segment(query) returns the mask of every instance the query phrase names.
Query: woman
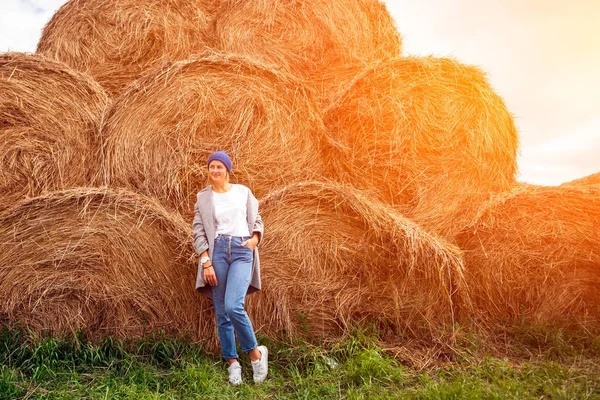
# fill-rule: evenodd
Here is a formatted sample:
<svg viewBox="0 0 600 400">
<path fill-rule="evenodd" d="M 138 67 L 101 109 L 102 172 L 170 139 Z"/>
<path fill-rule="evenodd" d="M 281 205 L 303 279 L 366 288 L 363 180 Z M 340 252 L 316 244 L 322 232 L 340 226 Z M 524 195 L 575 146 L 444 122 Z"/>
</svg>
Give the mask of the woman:
<svg viewBox="0 0 600 400">
<path fill-rule="evenodd" d="M 260 272 L 257 245 L 262 240 L 263 230 L 263 223 L 258 211 L 258 202 L 247 186 L 229 183 L 232 166 L 230 157 L 223 151 L 217 151 L 209 157 L 208 162 L 210 185 L 198 193 L 193 224 L 194 240 L 195 249 L 200 256 L 196 286 L 199 292 L 212 298 L 216 315 L 219 338 L 223 356 L 228 361 L 229 382 L 234 385 L 238 385 L 242 382 L 240 366 L 236 349 L 234 331 L 244 352 L 249 354 L 253 370 L 254 382 L 259 383 L 264 381 L 268 372 L 268 349 L 264 346 L 258 346 L 252 324 L 244 308 L 245 295 L 260 290 Z"/>
</svg>

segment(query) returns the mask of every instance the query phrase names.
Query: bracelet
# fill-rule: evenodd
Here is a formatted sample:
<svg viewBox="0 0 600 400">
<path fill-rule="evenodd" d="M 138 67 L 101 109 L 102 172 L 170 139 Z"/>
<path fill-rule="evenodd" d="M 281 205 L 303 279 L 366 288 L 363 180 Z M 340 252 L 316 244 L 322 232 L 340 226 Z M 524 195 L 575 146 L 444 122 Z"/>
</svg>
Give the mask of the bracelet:
<svg viewBox="0 0 600 400">
<path fill-rule="evenodd" d="M 212 264 L 208 266 L 203 266 L 204 271 L 205 270 L 212 267 Z"/>
</svg>

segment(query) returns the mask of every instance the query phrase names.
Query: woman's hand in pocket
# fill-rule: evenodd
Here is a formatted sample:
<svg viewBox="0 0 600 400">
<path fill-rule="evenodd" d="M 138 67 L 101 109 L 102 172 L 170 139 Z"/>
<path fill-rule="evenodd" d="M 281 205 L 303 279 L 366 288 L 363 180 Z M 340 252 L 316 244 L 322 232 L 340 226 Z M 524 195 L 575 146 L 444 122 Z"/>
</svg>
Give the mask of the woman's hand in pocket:
<svg viewBox="0 0 600 400">
<path fill-rule="evenodd" d="M 255 236 L 253 236 L 253 237 L 243 242 L 241 245 L 249 248 L 253 251 L 256 247 L 258 243 L 258 238 Z"/>
</svg>

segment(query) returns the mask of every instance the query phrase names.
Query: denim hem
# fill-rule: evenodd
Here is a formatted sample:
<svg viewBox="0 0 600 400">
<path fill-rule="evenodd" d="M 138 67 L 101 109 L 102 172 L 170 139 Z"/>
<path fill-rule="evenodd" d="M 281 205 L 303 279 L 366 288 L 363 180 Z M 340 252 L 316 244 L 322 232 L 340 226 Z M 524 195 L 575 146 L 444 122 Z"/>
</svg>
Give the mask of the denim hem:
<svg viewBox="0 0 600 400">
<path fill-rule="evenodd" d="M 257 344 L 249 350 L 245 350 L 243 349 L 241 350 L 245 353 L 248 353 L 258 348 L 258 344 Z"/>
</svg>

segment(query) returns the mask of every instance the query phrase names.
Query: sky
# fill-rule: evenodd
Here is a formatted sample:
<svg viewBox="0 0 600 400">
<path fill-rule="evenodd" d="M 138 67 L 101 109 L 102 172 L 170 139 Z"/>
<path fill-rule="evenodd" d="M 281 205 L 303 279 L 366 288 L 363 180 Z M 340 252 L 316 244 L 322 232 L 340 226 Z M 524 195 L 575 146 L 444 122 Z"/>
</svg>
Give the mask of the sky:
<svg viewBox="0 0 600 400">
<path fill-rule="evenodd" d="M 466 64 L 476 65 L 486 72 L 490 82 L 498 94 L 503 97 L 510 112 L 514 115 L 520 137 L 519 180 L 540 185 L 556 185 L 600 171 L 600 2 L 594 0 L 386 0 L 386 4 L 403 38 L 403 51 L 405 55 L 429 55 L 453 57 Z M 9 51 L 34 52 L 44 25 L 66 0 L 0 0 L 0 52 Z"/>
</svg>

